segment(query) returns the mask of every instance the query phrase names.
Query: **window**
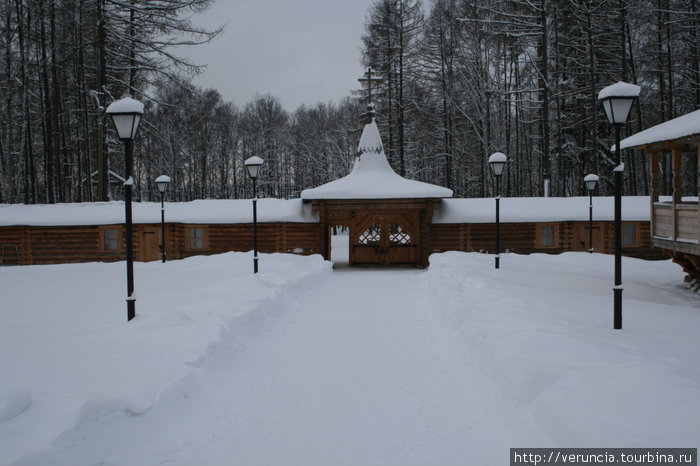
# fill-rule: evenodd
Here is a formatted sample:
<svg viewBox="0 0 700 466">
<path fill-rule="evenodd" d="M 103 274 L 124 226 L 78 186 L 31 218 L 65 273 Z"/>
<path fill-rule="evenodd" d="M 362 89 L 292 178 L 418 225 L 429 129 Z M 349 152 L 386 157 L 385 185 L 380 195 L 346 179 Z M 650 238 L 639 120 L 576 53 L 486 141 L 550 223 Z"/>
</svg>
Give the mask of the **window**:
<svg viewBox="0 0 700 466">
<path fill-rule="evenodd" d="M 189 249 L 204 249 L 205 239 L 204 228 L 189 228 Z"/>
<path fill-rule="evenodd" d="M 105 251 L 119 251 L 119 237 L 120 229 L 114 228 L 110 228 L 108 229 L 104 229 L 104 241 L 103 246 Z"/>
<path fill-rule="evenodd" d="M 539 238 L 538 245 L 541 247 L 556 247 L 556 230 L 555 225 L 540 225 L 539 230 Z"/>
<path fill-rule="evenodd" d="M 636 233 L 637 231 L 636 224 L 622 224 L 622 246 L 633 246 L 637 244 L 637 237 Z"/>
</svg>

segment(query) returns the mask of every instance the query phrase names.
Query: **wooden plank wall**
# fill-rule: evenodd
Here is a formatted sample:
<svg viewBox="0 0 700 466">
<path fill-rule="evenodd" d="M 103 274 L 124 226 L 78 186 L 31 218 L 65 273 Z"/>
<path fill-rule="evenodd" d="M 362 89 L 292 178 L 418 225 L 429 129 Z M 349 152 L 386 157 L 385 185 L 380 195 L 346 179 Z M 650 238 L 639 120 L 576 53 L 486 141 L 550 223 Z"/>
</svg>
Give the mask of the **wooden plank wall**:
<svg viewBox="0 0 700 466">
<path fill-rule="evenodd" d="M 112 227 L 121 229 L 120 251 L 103 251 L 102 226 L 72 226 L 42 227 L 34 226 L 0 227 L 0 248 L 6 244 L 3 265 L 17 265 L 19 262 L 13 244 L 18 246 L 22 265 L 85 262 L 109 262 L 125 260 L 124 246 L 125 242 L 123 225 L 116 225 Z M 166 250 L 168 259 L 180 259 L 191 256 L 217 254 L 230 251 L 248 251 L 253 249 L 253 224 L 226 225 L 190 225 L 204 228 L 206 237 L 205 250 L 189 250 L 189 226 L 178 224 L 166 224 Z M 308 255 L 319 253 L 318 234 L 318 224 L 312 223 L 258 224 L 258 248 L 263 253 L 282 252 Z M 157 224 L 149 225 L 136 224 L 133 231 L 134 259 L 140 257 L 140 233 L 143 228 L 161 227 Z"/>
<path fill-rule="evenodd" d="M 124 260 L 124 225 L 115 225 L 108 228 L 121 228 L 120 251 L 103 251 L 101 226 L 30 227 L 24 226 L 0 227 L 0 246 L 7 245 L 5 249 L 4 265 L 13 265 L 19 263 L 13 244 L 18 246 L 22 265 L 98 261 L 108 262 Z M 166 250 L 168 259 L 179 259 L 191 256 L 217 254 L 230 251 L 248 251 L 253 249 L 253 224 L 223 224 L 199 225 L 166 224 Z M 321 237 L 318 223 L 263 223 L 258 225 L 258 248 L 263 253 L 291 253 L 307 255 L 321 253 Z M 431 224 L 425 229 L 429 234 L 421 231 L 421 241 L 431 244 L 428 253 L 452 250 L 494 252 L 495 248 L 495 224 Z M 577 222 L 556 222 L 547 224 L 557 226 L 558 240 L 556 247 L 537 248 L 537 223 L 501 223 L 501 251 L 521 254 L 540 253 L 556 253 L 587 250 L 574 243 L 574 228 Z M 659 259 L 668 257 L 662 252 L 651 247 L 649 222 L 635 222 L 638 226 L 639 244 L 634 247 L 623 247 L 623 255 L 647 259 Z M 612 254 L 614 250 L 614 233 L 613 222 L 596 222 L 596 227 L 600 229 L 601 245 L 599 252 Z M 205 228 L 205 249 L 189 250 L 189 231 L 191 227 Z M 134 258 L 140 257 L 140 230 L 146 228 L 153 228 L 160 225 L 134 225 Z"/>
<path fill-rule="evenodd" d="M 506 251 L 519 254 L 546 253 L 556 254 L 568 251 L 588 251 L 588 245 L 582 248 L 574 243 L 574 229 L 581 226 L 587 227 L 588 222 L 547 222 L 546 225 L 554 225 L 558 234 L 558 240 L 554 247 L 537 247 L 537 230 L 540 223 L 501 223 L 500 228 L 500 244 L 501 254 Z M 442 252 L 452 250 L 470 252 L 495 252 L 495 224 L 432 224 L 432 252 Z M 646 259 L 664 259 L 668 257 L 660 251 L 652 249 L 649 222 L 634 222 L 639 230 L 637 234 L 639 239 L 639 245 L 632 247 L 623 247 L 622 255 Z M 602 247 L 595 252 L 614 254 L 614 222 L 595 222 L 593 227 L 601 229 Z"/>
</svg>

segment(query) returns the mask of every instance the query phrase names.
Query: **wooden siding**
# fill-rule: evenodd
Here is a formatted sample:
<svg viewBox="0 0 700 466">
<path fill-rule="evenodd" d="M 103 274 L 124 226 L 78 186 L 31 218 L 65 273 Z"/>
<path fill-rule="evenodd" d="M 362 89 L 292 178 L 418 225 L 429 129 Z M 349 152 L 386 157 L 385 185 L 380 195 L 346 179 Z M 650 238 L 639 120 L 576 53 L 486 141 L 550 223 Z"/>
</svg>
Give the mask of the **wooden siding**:
<svg viewBox="0 0 700 466">
<path fill-rule="evenodd" d="M 505 223 L 500 225 L 500 243 L 501 253 L 507 252 L 520 254 L 543 253 L 552 253 L 556 254 L 568 251 L 588 251 L 589 247 L 587 238 L 582 242 L 575 230 L 588 228 L 588 222 L 567 222 L 525 223 Z M 475 251 L 491 253 L 495 252 L 495 224 L 432 224 L 432 240 L 433 252 L 441 252 L 453 250 L 469 252 Z M 662 259 L 666 257 L 662 252 L 651 249 L 649 222 L 623 222 L 623 224 L 634 224 L 637 228 L 638 244 L 623 247 L 622 251 L 623 255 L 646 259 Z M 594 228 L 599 236 L 598 247 L 594 248 L 594 252 L 610 254 L 614 253 L 614 222 L 594 222 Z M 553 246 L 542 246 L 538 244 L 538 228 L 543 225 L 551 225 L 555 227 L 555 240 Z"/>
<path fill-rule="evenodd" d="M 16 244 L 22 265 L 125 260 L 125 225 L 103 226 L 76 226 L 34 227 L 24 226 L 0 227 L 0 248 L 5 245 L 4 265 L 19 264 L 15 248 Z M 218 254 L 230 251 L 250 251 L 253 246 L 253 224 L 166 224 L 166 256 L 168 260 L 200 255 Z M 421 246 L 417 265 L 427 264 L 429 253 L 453 250 L 470 252 L 477 251 L 493 253 L 495 246 L 495 224 L 430 224 L 432 209 L 424 209 L 416 213 L 420 226 L 417 240 Z M 501 252 L 524 254 L 537 253 L 559 253 L 567 251 L 588 251 L 587 222 L 546 222 L 555 227 L 555 245 L 544 248 L 537 244 L 539 223 L 501 223 Z M 263 253 L 323 254 L 322 241 L 329 235 L 319 223 L 263 223 L 258 225 L 258 248 Z M 134 260 L 159 260 L 159 251 L 153 249 L 154 233 L 160 241 L 160 224 L 135 224 L 134 229 Z M 637 244 L 623 247 L 623 255 L 647 259 L 659 259 L 667 256 L 651 247 L 649 222 L 623 222 L 623 224 L 632 223 L 637 226 Z M 614 234 L 613 221 L 594 222 L 596 252 L 612 254 L 614 250 Z M 119 228 L 119 251 L 104 250 L 104 229 Z M 189 248 L 189 228 L 203 228 L 205 232 L 204 249 Z M 338 217 L 328 224 L 344 224 Z"/>
<path fill-rule="evenodd" d="M 14 245 L 19 251 L 22 265 L 84 262 L 109 262 L 125 260 L 125 227 L 121 225 L 108 226 L 64 226 L 42 227 L 32 226 L 0 227 L 0 249 L 5 245 L 5 255 L 2 265 L 15 265 L 19 263 Z M 224 224 L 202 225 L 166 224 L 166 259 L 180 259 L 194 255 L 217 254 L 232 251 L 248 251 L 253 249 L 253 224 L 228 225 Z M 311 223 L 258 224 L 258 244 L 260 252 L 284 252 L 308 255 L 319 253 L 318 234 L 318 224 Z M 143 243 L 146 232 L 157 235 L 157 242 L 160 243 L 160 224 L 135 224 L 133 231 L 134 260 L 159 260 L 159 250 L 154 253 L 152 245 Z M 104 229 L 115 228 L 120 229 L 119 251 L 106 251 L 104 247 Z M 204 249 L 189 249 L 189 231 L 190 227 L 204 228 L 206 236 Z M 149 243 L 154 239 L 149 237 Z"/>
</svg>

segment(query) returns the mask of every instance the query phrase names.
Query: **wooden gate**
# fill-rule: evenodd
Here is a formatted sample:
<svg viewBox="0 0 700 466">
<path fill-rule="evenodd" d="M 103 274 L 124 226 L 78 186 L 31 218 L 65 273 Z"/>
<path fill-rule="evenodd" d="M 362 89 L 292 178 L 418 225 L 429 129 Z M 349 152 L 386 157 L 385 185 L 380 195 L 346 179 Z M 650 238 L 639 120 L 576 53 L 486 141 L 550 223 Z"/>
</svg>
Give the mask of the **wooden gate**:
<svg viewBox="0 0 700 466">
<path fill-rule="evenodd" d="M 417 213 L 392 214 L 381 214 L 371 213 L 353 221 L 350 231 L 351 242 L 350 265 L 398 265 L 403 264 L 418 265 L 419 259 L 418 254 L 420 233 Z"/>
</svg>

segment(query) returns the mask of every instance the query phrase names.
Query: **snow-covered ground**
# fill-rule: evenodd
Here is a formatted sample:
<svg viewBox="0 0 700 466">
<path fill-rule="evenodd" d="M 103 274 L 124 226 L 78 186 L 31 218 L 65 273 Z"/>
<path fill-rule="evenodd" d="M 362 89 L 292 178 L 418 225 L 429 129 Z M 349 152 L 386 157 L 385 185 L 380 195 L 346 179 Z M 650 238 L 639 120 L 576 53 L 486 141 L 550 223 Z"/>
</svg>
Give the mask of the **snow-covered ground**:
<svg viewBox="0 0 700 466">
<path fill-rule="evenodd" d="M 12 267 L 0 268 L 0 464 L 54 465 L 251 464 L 507 464 L 510 447 L 698 447 L 700 436 L 700 297 L 683 286 L 683 271 L 673 263 L 623 259 L 623 330 L 612 330 L 612 256 L 582 253 L 554 255 L 503 255 L 500 270 L 493 269 L 493 256 L 452 252 L 432 255 L 429 270 L 333 269 L 317 256 L 261 255 L 259 276 L 253 276 L 251 254 L 235 253 L 163 263 L 136 264 L 137 319 L 126 323 L 124 263 Z M 342 262 L 347 236 L 333 239 L 333 257 Z"/>
</svg>

